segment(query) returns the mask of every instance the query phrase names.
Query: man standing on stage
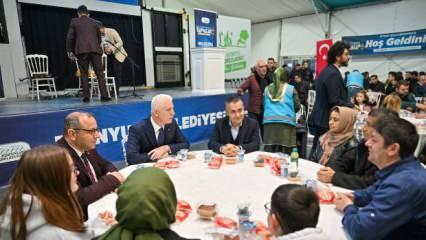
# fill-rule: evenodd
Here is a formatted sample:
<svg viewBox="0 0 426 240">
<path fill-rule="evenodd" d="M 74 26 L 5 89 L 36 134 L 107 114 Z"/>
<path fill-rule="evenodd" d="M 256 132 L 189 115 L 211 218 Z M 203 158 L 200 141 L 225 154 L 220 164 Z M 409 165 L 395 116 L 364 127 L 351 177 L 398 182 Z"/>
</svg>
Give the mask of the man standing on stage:
<svg viewBox="0 0 426 240">
<path fill-rule="evenodd" d="M 119 89 L 121 85 L 122 79 L 122 65 L 125 60 L 127 56 L 127 52 L 125 50 L 123 46 L 123 42 L 119 34 L 116 30 L 112 28 L 108 28 L 104 27 L 102 23 L 100 23 L 100 30 L 102 37 L 102 44 L 104 52 L 107 56 L 108 69 L 108 73 L 112 73 L 115 78 L 116 87 L 117 91 L 117 95 L 119 95 Z M 110 75 L 112 74 L 107 74 Z"/>
<path fill-rule="evenodd" d="M 112 99 L 107 95 L 107 91 L 105 83 L 105 77 L 103 71 L 101 41 L 101 35 L 99 30 L 99 26 L 94 19 L 90 18 L 88 10 L 86 6 L 80 5 L 77 10 L 78 18 L 73 18 L 71 21 L 67 36 L 66 44 L 67 52 L 69 59 L 74 61 L 77 56 L 81 75 L 81 82 L 83 90 L 83 102 L 89 102 L 88 70 L 90 61 L 92 63 L 99 85 L 101 96 L 101 101 L 109 101 Z"/>
</svg>

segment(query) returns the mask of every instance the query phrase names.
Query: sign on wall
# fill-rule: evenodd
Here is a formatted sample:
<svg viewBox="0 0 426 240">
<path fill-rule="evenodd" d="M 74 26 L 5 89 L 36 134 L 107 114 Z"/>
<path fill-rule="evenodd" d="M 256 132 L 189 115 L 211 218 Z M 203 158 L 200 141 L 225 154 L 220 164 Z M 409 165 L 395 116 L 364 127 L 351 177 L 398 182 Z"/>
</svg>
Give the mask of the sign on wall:
<svg viewBox="0 0 426 240">
<path fill-rule="evenodd" d="M 347 41 L 351 46 L 351 55 L 368 55 L 375 54 L 398 53 L 402 53 L 424 51 L 426 50 L 426 28 L 421 30 L 403 32 L 391 33 L 375 35 L 355 36 L 350 36 L 342 37 L 342 41 Z"/>
<path fill-rule="evenodd" d="M 217 13 L 215 12 L 207 11 L 198 9 L 194 9 L 195 25 L 195 39 L 196 47 L 217 47 Z"/>
<path fill-rule="evenodd" d="M 247 19 L 223 16 L 221 14 L 218 19 L 218 47 L 225 48 L 225 79 L 236 78 L 244 78 L 249 76 L 250 72 L 251 43 L 251 21 Z"/>
</svg>

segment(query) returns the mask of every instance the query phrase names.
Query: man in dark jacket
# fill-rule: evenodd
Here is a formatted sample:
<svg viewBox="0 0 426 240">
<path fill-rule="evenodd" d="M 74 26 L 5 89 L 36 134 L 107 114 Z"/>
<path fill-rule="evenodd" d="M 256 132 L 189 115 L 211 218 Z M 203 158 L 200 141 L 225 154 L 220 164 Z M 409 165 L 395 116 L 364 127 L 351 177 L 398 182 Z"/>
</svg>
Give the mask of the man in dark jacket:
<svg viewBox="0 0 426 240">
<path fill-rule="evenodd" d="M 66 45 L 67 54 L 71 61 L 75 61 L 75 56 L 77 56 L 81 77 L 81 82 L 83 90 L 83 102 L 88 102 L 90 95 L 88 81 L 88 75 L 89 63 L 91 62 L 94 69 L 99 86 L 101 95 L 101 101 L 110 101 L 111 99 L 107 94 L 107 88 L 106 90 L 104 71 L 101 57 L 103 52 L 100 44 L 102 39 L 99 24 L 93 19 L 89 17 L 89 13 L 86 6 L 83 5 L 78 7 L 77 11 L 78 17 L 71 20 L 70 26 L 67 34 Z"/>
<path fill-rule="evenodd" d="M 370 77 L 369 84 L 367 90 L 369 90 L 373 92 L 379 92 L 384 93 L 385 89 L 385 84 L 379 80 L 377 75 L 373 75 Z"/>
<path fill-rule="evenodd" d="M 347 66 L 350 58 L 349 51 L 350 46 L 342 41 L 338 41 L 332 45 L 328 53 L 328 66 L 323 69 L 315 83 L 316 95 L 315 103 L 311 114 L 308 121 L 311 132 L 314 136 L 313 144 L 310 155 L 310 159 L 315 151 L 319 137 L 329 129 L 329 117 L 331 108 L 335 106 L 348 106 L 347 97 L 347 90 L 344 84 L 342 76 L 339 70 L 340 67 Z"/>
<path fill-rule="evenodd" d="M 99 137 L 99 130 L 97 126 L 96 120 L 92 114 L 83 112 L 72 112 L 65 118 L 64 131 L 64 135 L 61 139 L 57 141 L 57 145 L 65 148 L 69 153 L 75 165 L 79 172 L 77 179 L 79 188 L 76 194 L 83 211 L 85 220 L 87 220 L 87 209 L 88 205 L 98 200 L 107 194 L 112 192 L 121 185 L 124 180 L 123 174 L 119 173 L 114 165 L 100 156 L 96 150 L 96 143 Z"/>
<path fill-rule="evenodd" d="M 244 116 L 244 104 L 241 98 L 237 97 L 230 97 L 226 102 L 226 107 L 227 117 L 217 120 L 212 134 L 208 143 L 208 148 L 218 153 L 222 153 L 229 156 L 235 156 L 239 150 L 243 150 L 247 153 L 259 150 L 260 142 L 260 137 L 259 126 L 256 120 Z"/>
<path fill-rule="evenodd" d="M 314 89 L 315 86 L 314 85 L 313 73 L 312 69 L 311 69 L 308 61 L 304 61 L 302 66 L 301 75 L 302 79 L 308 83 L 309 89 Z M 300 98 L 300 95 L 299 96 Z"/>
<path fill-rule="evenodd" d="M 296 74 L 293 81 L 289 83 L 294 86 L 296 90 L 300 100 L 300 102 L 305 108 L 306 110 L 307 106 L 307 101 L 310 87 L 309 86 L 309 82 L 304 79 L 303 79 L 301 74 Z"/>
<path fill-rule="evenodd" d="M 378 167 L 376 182 L 368 188 L 356 190 L 352 193 L 338 193 L 335 202 L 336 208 L 344 214 L 342 225 L 352 240 L 361 239 L 365 240 L 382 239 L 425 239 L 426 233 L 426 170 L 413 155 L 419 138 L 416 127 L 406 120 L 400 118 L 396 119 L 381 119 L 374 124 L 371 135 L 366 144 L 369 151 L 368 160 Z"/>
<path fill-rule="evenodd" d="M 380 120 L 389 118 L 392 119 L 397 119 L 399 118 L 398 114 L 388 109 L 376 109 L 369 113 L 368 118 L 363 130 L 364 139 L 353 147 L 347 146 L 338 159 L 331 159 L 327 162 L 327 166 L 318 170 L 318 180 L 325 183 L 331 183 L 337 186 L 350 189 L 360 189 L 365 188 L 373 184 L 376 180 L 375 174 L 378 168 L 375 165 L 368 161 L 368 149 L 365 144 L 368 138 L 370 137 L 373 124 Z"/>
<path fill-rule="evenodd" d="M 189 149 L 189 144 L 173 117 L 175 113 L 172 98 L 170 95 L 160 94 L 153 97 L 151 104 L 151 116 L 138 123 L 131 126 L 129 130 L 128 140 L 126 144 L 126 153 L 128 164 L 136 164 L 150 162 L 155 162 L 169 154 L 176 154 L 180 149 Z"/>
</svg>

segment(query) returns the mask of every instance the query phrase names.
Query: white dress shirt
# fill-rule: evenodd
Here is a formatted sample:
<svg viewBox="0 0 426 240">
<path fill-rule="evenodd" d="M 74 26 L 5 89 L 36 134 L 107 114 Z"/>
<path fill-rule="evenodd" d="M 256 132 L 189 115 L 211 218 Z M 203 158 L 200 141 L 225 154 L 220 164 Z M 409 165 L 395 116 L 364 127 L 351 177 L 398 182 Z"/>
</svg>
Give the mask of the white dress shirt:
<svg viewBox="0 0 426 240">
<path fill-rule="evenodd" d="M 150 120 L 153 127 L 156 139 L 157 140 L 158 140 L 159 132 L 159 131 L 162 127 L 164 132 L 164 126 L 161 126 L 156 123 L 155 122 L 151 116 Z"/>
</svg>

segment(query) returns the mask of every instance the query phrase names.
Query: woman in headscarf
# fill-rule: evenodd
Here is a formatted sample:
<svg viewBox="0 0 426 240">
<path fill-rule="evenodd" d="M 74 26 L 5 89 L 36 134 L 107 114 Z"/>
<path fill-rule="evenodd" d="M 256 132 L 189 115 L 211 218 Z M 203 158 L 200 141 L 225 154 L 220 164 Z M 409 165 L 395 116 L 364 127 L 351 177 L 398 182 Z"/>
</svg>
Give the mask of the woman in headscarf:
<svg viewBox="0 0 426 240">
<path fill-rule="evenodd" d="M 296 147 L 296 113 L 300 107 L 300 102 L 296 90 L 293 86 L 288 84 L 288 72 L 282 68 L 279 68 L 274 71 L 273 82 L 265 89 L 264 100 L 264 117 L 263 121 L 264 127 L 264 137 L 265 151 L 274 152 L 280 152 L 291 153 L 292 148 Z"/>
<path fill-rule="evenodd" d="M 330 114 L 329 127 L 330 129 L 324 134 L 320 137 L 320 145 L 315 152 L 313 158 L 314 161 L 318 162 L 322 165 L 327 165 L 328 162 L 339 158 L 343 152 L 349 151 L 349 148 L 356 148 L 357 142 L 353 134 L 353 129 L 355 122 L 357 118 L 357 111 L 353 109 L 346 107 L 333 107 Z"/>
<path fill-rule="evenodd" d="M 100 237 L 99 240 L 140 240 L 183 239 L 170 229 L 170 225 L 175 222 L 175 217 L 177 202 L 176 192 L 173 184 L 167 173 L 160 169 L 151 167 L 138 170 L 132 173 L 118 189 L 118 198 L 116 204 L 117 215 L 116 216 L 117 223 L 109 230 Z"/>
</svg>

